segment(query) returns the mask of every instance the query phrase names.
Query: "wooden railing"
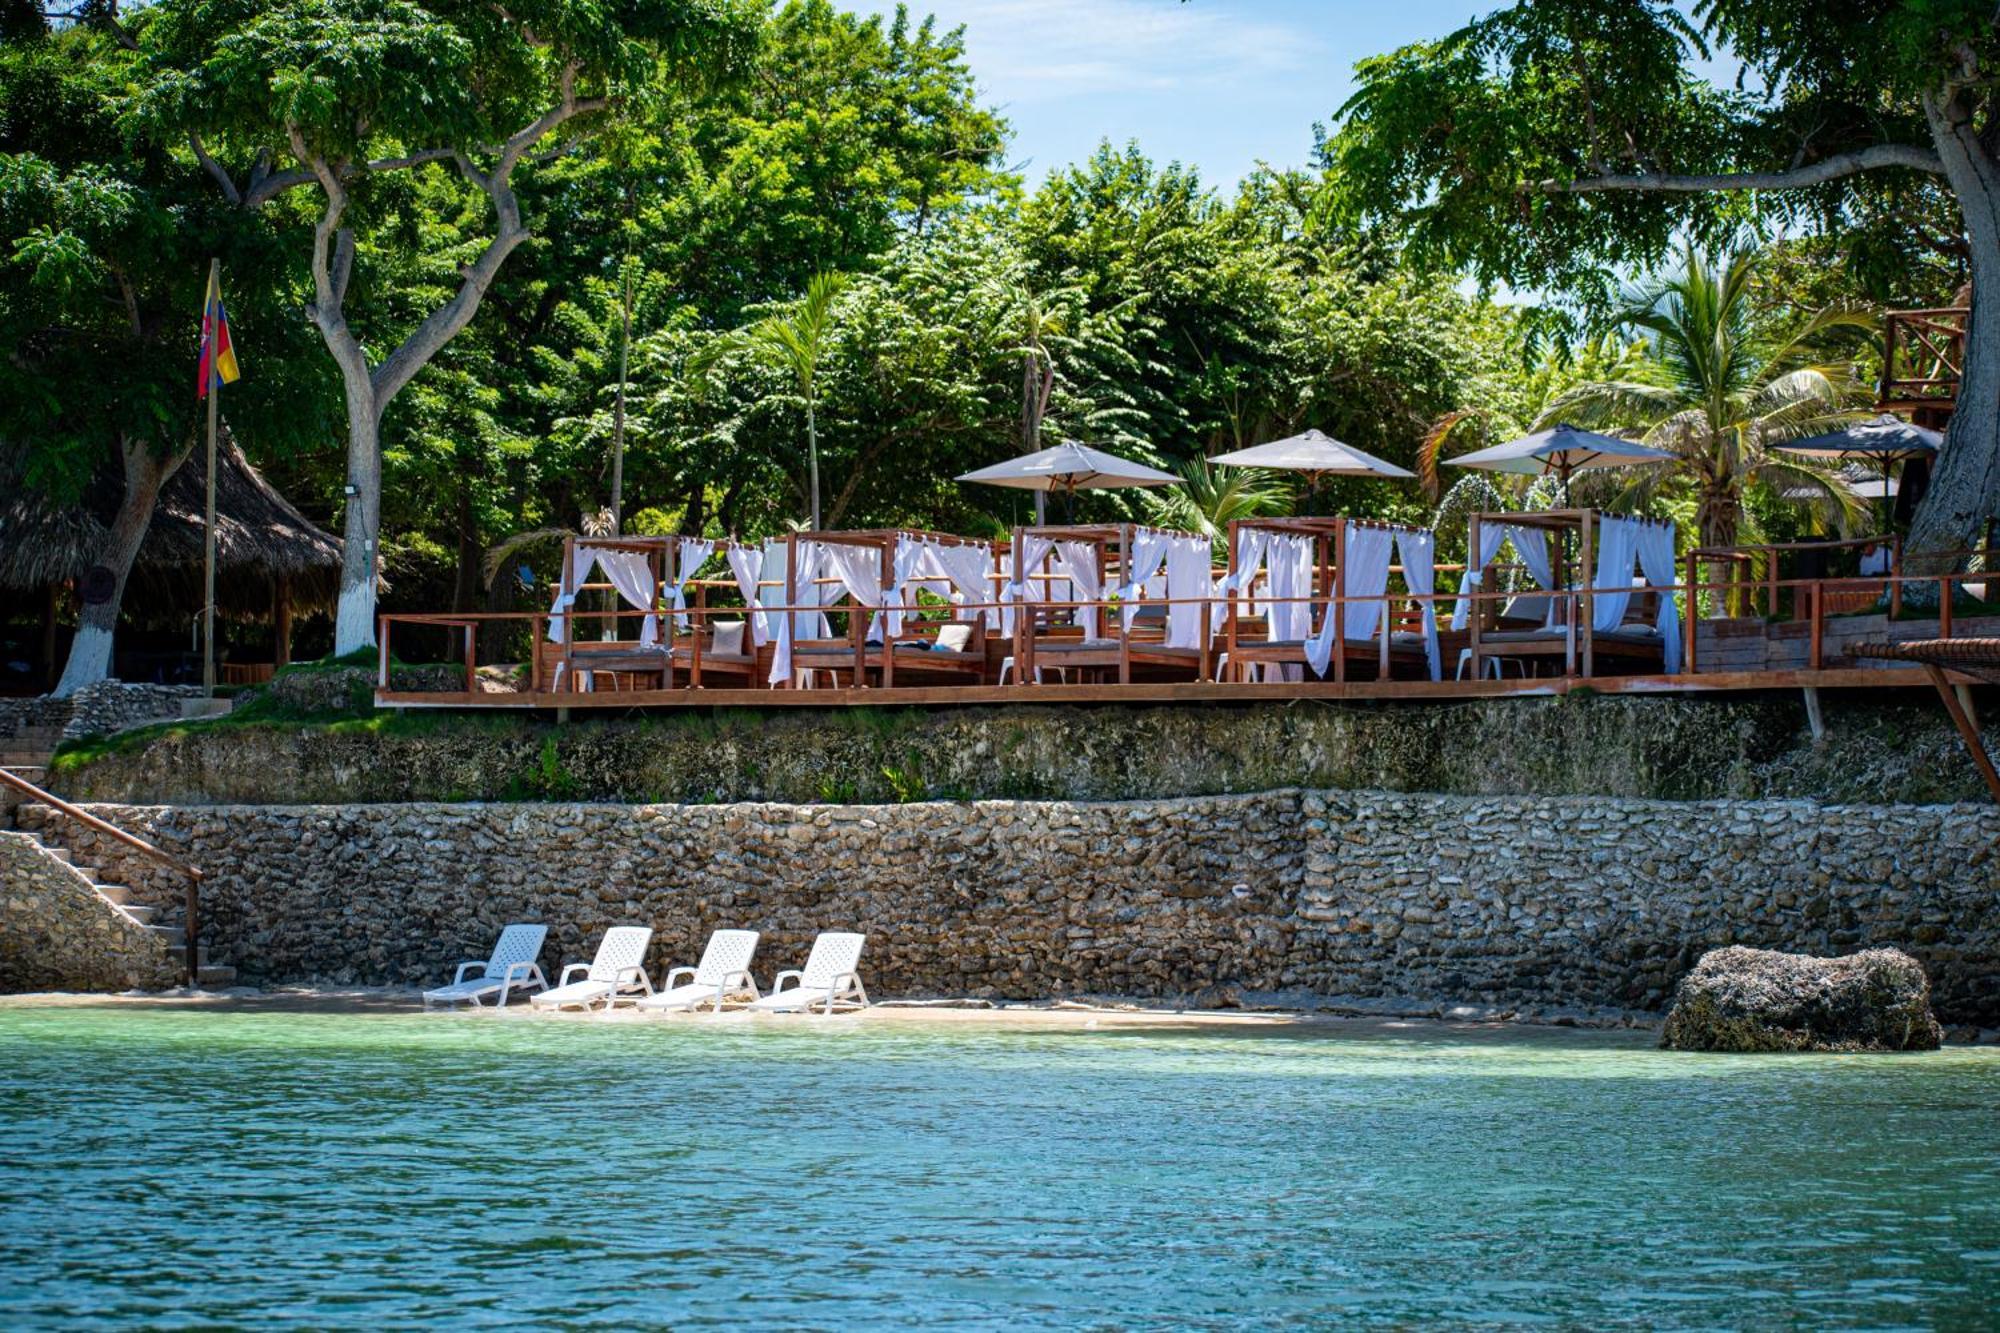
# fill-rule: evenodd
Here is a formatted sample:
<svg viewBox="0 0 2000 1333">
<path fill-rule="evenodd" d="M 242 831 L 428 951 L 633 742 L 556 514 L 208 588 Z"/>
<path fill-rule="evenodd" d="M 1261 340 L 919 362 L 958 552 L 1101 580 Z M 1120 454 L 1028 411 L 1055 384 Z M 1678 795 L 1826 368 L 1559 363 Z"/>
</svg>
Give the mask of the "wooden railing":
<svg viewBox="0 0 2000 1333">
<path fill-rule="evenodd" d="M 199 979 L 199 886 L 204 878 L 203 872 L 142 838 L 123 830 L 39 787 L 5 768 L 0 768 L 0 781 L 31 799 L 116 841 L 184 877 L 186 881 L 184 935 L 186 958 L 186 979 L 191 988 Z"/>
</svg>

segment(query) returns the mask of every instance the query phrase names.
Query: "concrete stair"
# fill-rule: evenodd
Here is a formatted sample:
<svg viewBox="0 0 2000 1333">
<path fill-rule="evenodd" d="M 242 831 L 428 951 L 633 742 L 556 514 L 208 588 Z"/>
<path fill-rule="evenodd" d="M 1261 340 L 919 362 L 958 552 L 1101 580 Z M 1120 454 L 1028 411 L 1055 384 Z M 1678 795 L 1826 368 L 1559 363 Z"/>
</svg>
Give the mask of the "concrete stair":
<svg viewBox="0 0 2000 1333">
<path fill-rule="evenodd" d="M 40 820 L 40 827 L 29 833 L 50 856 L 75 868 L 101 897 L 129 919 L 161 937 L 174 964 L 184 974 L 187 958 L 185 924 L 177 911 L 156 905 L 135 902 L 133 890 L 129 886 L 101 880 L 97 866 L 77 863 L 73 849 L 54 838 L 56 819 Z M 201 945 L 197 956 L 197 985 L 203 988 L 221 988 L 236 985 L 237 971 L 231 964 L 213 958 L 209 946 Z"/>
</svg>

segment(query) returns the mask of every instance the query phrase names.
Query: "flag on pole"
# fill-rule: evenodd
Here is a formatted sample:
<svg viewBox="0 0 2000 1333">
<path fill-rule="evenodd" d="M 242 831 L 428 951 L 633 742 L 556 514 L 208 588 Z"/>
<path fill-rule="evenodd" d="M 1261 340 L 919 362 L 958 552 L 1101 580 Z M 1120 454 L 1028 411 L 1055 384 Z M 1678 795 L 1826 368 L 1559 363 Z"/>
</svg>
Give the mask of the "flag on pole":
<svg viewBox="0 0 2000 1333">
<path fill-rule="evenodd" d="M 219 284 L 219 276 L 212 271 L 207 292 L 202 323 L 198 380 L 198 399 L 206 398 L 210 388 L 237 381 L 241 374 L 234 352 Z"/>
</svg>

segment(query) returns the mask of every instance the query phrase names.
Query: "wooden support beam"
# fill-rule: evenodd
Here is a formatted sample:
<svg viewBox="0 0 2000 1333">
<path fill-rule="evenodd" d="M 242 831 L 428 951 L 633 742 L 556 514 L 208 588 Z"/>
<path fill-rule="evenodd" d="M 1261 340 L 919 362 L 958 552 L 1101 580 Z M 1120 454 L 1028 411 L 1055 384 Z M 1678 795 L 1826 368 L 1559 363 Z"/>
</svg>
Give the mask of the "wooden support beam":
<svg viewBox="0 0 2000 1333">
<path fill-rule="evenodd" d="M 1810 731 L 1815 745 L 1825 740 L 1825 727 L 1818 688 L 1814 686 L 1806 686 L 1801 689 Z"/>
<path fill-rule="evenodd" d="M 1969 713 L 1962 707 L 1958 696 L 1940 666 L 1926 662 L 1923 667 L 1942 701 L 1965 746 L 1996 804 L 2000 804 L 2000 774 L 1984 746 L 1978 726 Z"/>
</svg>

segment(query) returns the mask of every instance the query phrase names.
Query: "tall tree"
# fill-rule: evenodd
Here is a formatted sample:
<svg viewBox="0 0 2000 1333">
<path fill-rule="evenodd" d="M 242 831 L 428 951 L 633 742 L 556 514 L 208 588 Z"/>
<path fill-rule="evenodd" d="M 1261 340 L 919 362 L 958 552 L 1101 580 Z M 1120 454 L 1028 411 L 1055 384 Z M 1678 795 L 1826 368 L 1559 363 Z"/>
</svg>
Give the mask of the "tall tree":
<svg viewBox="0 0 2000 1333">
<path fill-rule="evenodd" d="M 195 336 L 209 257 L 225 259 L 233 321 L 270 359 L 253 361 L 254 377 L 229 391 L 226 409 L 239 438 L 284 449 L 324 424 L 325 393 L 277 313 L 293 303 L 273 256 L 283 232 L 273 219 L 236 215 L 213 197 L 194 162 L 127 135 L 118 120 L 120 98 L 132 74 L 131 39 L 107 6 L 84 22 L 54 32 L 31 14 L 0 43 L 0 235 L 11 239 L 0 269 L 0 438 L 9 456 L 0 470 L 59 504 L 79 503 L 94 477 L 116 475 L 119 500 L 89 580 L 57 692 L 65 695 L 108 675 L 126 583 L 150 525 L 158 495 L 197 439 Z"/>
<path fill-rule="evenodd" d="M 1446 37 L 1361 63 L 1360 84 L 1328 146 L 1329 187 L 1350 217 L 1399 223 L 1416 255 L 1521 287 L 1555 287 L 1586 300 L 1609 300 L 1613 269 L 1656 263 L 1683 231 L 1706 243 L 1767 217 L 1838 230 L 1886 196 L 1917 200 L 1941 183 L 1956 201 L 1973 290 L 1963 380 L 1946 447 L 1910 538 L 1918 552 L 1962 547 L 2000 507 L 2000 82 L 2000 10 L 1973 0 L 1862 0 L 1806 7 L 1793 0 L 1699 0 L 1691 9 L 1662 0 L 1537 0 L 1510 5 Z M 1710 82 L 1696 64 L 1720 53 L 1742 61 L 1744 74 L 1729 88 Z"/>
<path fill-rule="evenodd" d="M 736 0 L 648 0 L 609 8 L 590 0 L 523 0 L 503 8 L 474 0 L 289 0 L 161 0 L 139 35 L 153 75 L 140 100 L 144 121 L 162 131 L 179 132 L 230 203 L 252 210 L 296 188 L 317 191 L 320 205 L 309 256 L 314 298 L 306 309 L 340 372 L 347 405 L 345 556 L 335 634 L 336 654 L 374 643 L 376 566 L 381 538 L 383 413 L 412 377 L 470 323 L 508 258 L 532 236 L 516 193 L 516 174 L 545 153 L 568 151 L 617 110 L 734 68 L 750 29 Z M 462 268 L 448 296 L 405 322 L 385 320 L 370 340 L 388 351 L 372 355 L 346 310 L 358 250 L 353 221 L 364 216 L 370 183 L 392 172 L 452 169 L 491 209 L 492 234 Z"/>
</svg>

